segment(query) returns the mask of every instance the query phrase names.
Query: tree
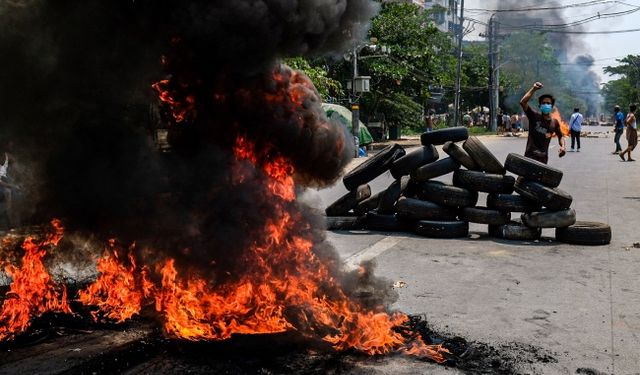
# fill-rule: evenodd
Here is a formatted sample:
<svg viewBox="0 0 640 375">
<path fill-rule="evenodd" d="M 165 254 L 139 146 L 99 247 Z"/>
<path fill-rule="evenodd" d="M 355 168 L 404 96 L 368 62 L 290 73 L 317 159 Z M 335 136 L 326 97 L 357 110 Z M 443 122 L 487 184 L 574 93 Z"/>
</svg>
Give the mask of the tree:
<svg viewBox="0 0 640 375">
<path fill-rule="evenodd" d="M 318 91 L 323 101 L 331 101 L 330 98 L 340 97 L 344 96 L 344 91 L 340 82 L 335 79 L 328 76 L 327 70 L 320 60 L 315 61 L 313 65 L 308 60 L 303 57 L 296 57 L 284 59 L 284 63 L 293 69 L 303 71 L 311 80 Z"/>
<path fill-rule="evenodd" d="M 489 69 L 488 58 L 487 60 L 488 48 L 487 43 L 471 43 L 463 47 L 462 73 L 461 78 L 461 110 L 467 108 L 472 109 L 477 106 L 488 107 L 489 99 L 489 78 L 487 73 Z"/>
<path fill-rule="evenodd" d="M 605 83 L 602 90 L 605 101 L 606 108 L 611 108 L 615 105 L 619 105 L 623 106 L 626 104 L 636 103 L 640 102 L 640 55 L 629 55 L 621 59 L 615 60 L 621 64 L 614 66 L 607 66 L 603 70 L 610 75 L 618 75 L 622 78 Z"/>
<path fill-rule="evenodd" d="M 452 53 L 452 41 L 448 34 L 440 32 L 434 25 L 430 17 L 430 13 L 413 4 L 407 3 L 383 3 L 380 14 L 373 19 L 369 35 L 380 44 L 391 48 L 391 53 L 385 57 L 376 57 L 379 53 L 363 48 L 359 65 L 360 75 L 368 75 L 372 77 L 373 92 L 364 96 L 362 102 L 364 110 L 370 113 L 384 113 L 388 123 L 417 130 L 423 129 L 422 115 L 423 107 L 430 95 L 429 86 L 453 86 L 455 69 L 455 59 Z"/>
</svg>

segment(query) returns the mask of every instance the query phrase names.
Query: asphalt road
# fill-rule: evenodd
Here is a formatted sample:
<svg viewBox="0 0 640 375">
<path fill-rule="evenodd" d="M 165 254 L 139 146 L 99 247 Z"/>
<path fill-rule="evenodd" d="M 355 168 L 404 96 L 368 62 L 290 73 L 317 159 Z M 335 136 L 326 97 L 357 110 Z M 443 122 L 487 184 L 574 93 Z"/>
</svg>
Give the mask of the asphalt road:
<svg viewBox="0 0 640 375">
<path fill-rule="evenodd" d="M 365 259 L 376 259 L 378 275 L 407 284 L 397 290 L 401 297 L 393 307 L 410 314 L 424 314 L 437 329 L 472 340 L 498 345 L 502 343 L 519 343 L 533 345 L 553 355 L 558 363 L 531 362 L 521 364 L 521 373 L 568 374 L 582 373 L 640 374 L 640 249 L 632 246 L 640 240 L 637 222 L 640 205 L 640 162 L 623 162 L 610 152 L 614 150 L 613 137 L 603 133 L 599 138 L 583 138 L 581 153 L 569 153 L 563 158 L 557 157 L 557 141 L 553 141 L 549 164 L 565 172 L 560 188 L 572 194 L 578 220 L 599 221 L 612 225 L 613 239 L 609 246 L 585 247 L 554 242 L 554 230 L 543 230 L 543 241 L 528 243 L 492 239 L 486 235 L 486 226 L 472 224 L 470 238 L 449 240 L 425 239 L 407 233 L 347 232 L 328 232 L 328 237 L 344 260 L 346 267 L 352 267 Z M 375 362 L 369 370 L 380 374 L 456 373 L 457 370 L 408 359 L 394 357 Z M 524 153 L 526 137 L 514 138 L 488 136 L 480 138 L 502 162 L 510 152 Z M 306 194 L 306 198 L 320 207 L 325 207 L 347 191 L 339 181 L 335 186 Z M 394 180 L 387 172 L 371 183 L 373 193 L 382 190 Z M 584 127 L 593 132 L 605 132 L 611 128 Z M 479 205 L 484 205 L 486 195 L 481 194 Z M 357 158 L 351 167 L 363 160 Z M 450 174 L 442 180 L 450 181 Z M 640 149 L 636 158 L 640 160 Z"/>
</svg>

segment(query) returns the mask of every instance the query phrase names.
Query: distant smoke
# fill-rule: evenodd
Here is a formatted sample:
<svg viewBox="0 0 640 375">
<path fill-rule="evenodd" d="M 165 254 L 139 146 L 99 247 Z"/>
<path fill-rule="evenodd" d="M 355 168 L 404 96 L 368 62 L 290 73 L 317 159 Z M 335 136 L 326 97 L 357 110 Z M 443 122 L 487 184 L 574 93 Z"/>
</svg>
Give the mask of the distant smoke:
<svg viewBox="0 0 640 375">
<path fill-rule="evenodd" d="M 23 1 L 17 0 L 0 2 L 0 54 L 3 60 L 0 72 L 0 138 L 12 141 L 20 163 L 28 218 L 45 221 L 53 216 L 62 217 L 71 228 L 93 230 L 162 245 L 184 254 L 197 254 L 202 265 L 224 253 L 234 254 L 253 240 L 246 234 L 265 219 L 272 203 L 260 201 L 260 190 L 229 184 L 235 138 L 240 135 L 250 137 L 263 155 L 278 153 L 292 160 L 297 184 L 320 187 L 335 181 L 353 152 L 342 127 L 326 121 L 316 91 L 306 77 L 276 63 L 281 56 L 340 53 L 366 34 L 369 20 L 377 11 L 377 3 L 367 0 L 179 0 L 99 0 Z M 173 154 L 159 155 L 151 140 L 151 123 L 158 120 L 151 104 L 158 100 L 150 85 L 167 78 L 167 87 L 176 95 L 192 95 L 195 99 L 190 118 L 169 132 Z M 278 103 L 269 102 L 269 98 L 280 98 Z"/>
<path fill-rule="evenodd" d="M 596 115 L 602 100 L 599 94 L 600 78 L 593 70 L 593 58 L 589 55 L 584 53 L 589 47 L 580 34 L 547 33 L 546 35 L 551 45 L 556 51 L 556 57 L 561 64 L 560 68 L 568 79 L 571 95 L 583 100 L 588 107 L 587 115 Z M 498 12 L 495 18 L 499 24 L 499 33 L 503 35 L 521 31 L 526 32 L 527 29 L 541 29 L 543 25 L 547 26 L 569 24 L 571 20 L 565 19 L 565 9 L 554 9 L 542 11 L 510 12 Z M 550 1 L 543 4 L 532 3 L 529 7 L 516 0 L 489 1 L 485 7 L 494 7 L 499 10 L 525 8 L 553 7 L 565 5 L 558 1 Z M 561 103 L 565 112 L 573 109 L 578 103 Z M 520 96 L 507 98 L 507 102 L 515 106 L 520 98 Z M 573 26 L 565 30 L 578 31 L 583 30 L 583 26 Z M 531 59 L 535 60 L 537 51 L 531 49 Z M 544 80 L 543 76 L 539 78 L 540 80 Z M 532 84 L 528 82 L 524 85 Z"/>
</svg>

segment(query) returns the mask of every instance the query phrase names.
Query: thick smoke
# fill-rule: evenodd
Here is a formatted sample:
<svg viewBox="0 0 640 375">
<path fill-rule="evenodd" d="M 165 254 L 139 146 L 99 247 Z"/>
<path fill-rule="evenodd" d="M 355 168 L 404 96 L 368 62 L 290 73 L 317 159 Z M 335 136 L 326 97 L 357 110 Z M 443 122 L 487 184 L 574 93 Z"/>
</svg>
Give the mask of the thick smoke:
<svg viewBox="0 0 640 375">
<path fill-rule="evenodd" d="M 295 73 L 278 63 L 278 58 L 296 54 L 315 55 L 343 51 L 365 35 L 368 23 L 378 6 L 370 0 L 106 0 L 14 1 L 0 3 L 0 49 L 4 64 L 0 71 L 1 139 L 11 143 L 23 184 L 24 220 L 39 222 L 60 216 L 70 228 L 120 236 L 124 241 L 138 240 L 144 247 L 177 251 L 174 255 L 206 265 L 239 262 L 226 254 L 238 254 L 254 240 L 250 236 L 274 207 L 250 183 L 239 186 L 231 183 L 234 158 L 232 150 L 239 135 L 253 140 L 259 159 L 279 154 L 292 161 L 296 182 L 304 186 L 323 186 L 335 181 L 352 153 L 344 130 L 324 117 L 315 88 L 303 74 Z M 179 102 L 190 105 L 183 121 L 171 121 L 176 108 L 162 105 L 162 117 L 154 115 L 158 97 L 150 85 L 164 79 L 161 88 Z M 152 131 L 158 122 L 169 125 L 169 141 L 174 152 L 162 155 L 154 147 Z M 254 175 L 257 183 L 265 176 Z"/>
<path fill-rule="evenodd" d="M 600 77 L 593 71 L 593 58 L 584 52 L 589 50 L 589 46 L 580 34 L 554 33 L 545 34 L 550 44 L 556 51 L 556 57 L 561 65 L 559 67 L 568 80 L 571 95 L 584 101 L 588 109 L 588 113 L 582 108 L 583 113 L 590 116 L 596 114 L 602 100 L 599 94 Z M 516 32 L 525 32 L 529 29 L 538 30 L 545 28 L 576 31 L 581 31 L 585 28 L 581 26 L 573 26 L 569 28 L 563 28 L 559 25 L 566 25 L 574 20 L 566 17 L 566 9 L 559 8 L 541 11 L 509 12 L 499 12 L 495 17 L 498 24 L 498 33 L 503 36 Z M 505 0 L 488 3 L 486 7 L 494 7 L 500 10 L 524 8 L 529 7 L 516 0 Z M 550 1 L 540 5 L 530 5 L 534 8 L 543 7 L 560 7 L 564 4 L 558 1 Z M 521 60 L 536 61 L 538 51 L 530 50 L 531 56 L 518 56 Z M 513 97 L 508 97 L 506 101 L 516 107 L 522 93 L 519 93 Z M 576 103 L 559 103 L 564 107 L 564 111 L 571 111 Z M 539 70 L 553 69 L 555 67 L 543 67 Z M 525 82 L 526 86 L 533 82 Z M 536 79 L 544 80 L 543 76 Z"/>
</svg>

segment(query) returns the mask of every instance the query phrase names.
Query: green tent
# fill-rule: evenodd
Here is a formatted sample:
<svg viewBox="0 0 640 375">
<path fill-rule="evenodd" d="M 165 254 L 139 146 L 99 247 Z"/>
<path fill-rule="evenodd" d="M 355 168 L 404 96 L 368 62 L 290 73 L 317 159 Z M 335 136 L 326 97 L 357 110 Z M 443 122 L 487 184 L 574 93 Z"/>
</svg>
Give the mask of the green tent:
<svg viewBox="0 0 640 375">
<path fill-rule="evenodd" d="M 323 103 L 322 106 L 328 119 L 341 123 L 352 133 L 352 112 L 346 107 L 335 104 Z M 362 146 L 367 145 L 373 143 L 373 138 L 368 129 L 360 120 L 359 129 L 359 145 Z"/>
</svg>

